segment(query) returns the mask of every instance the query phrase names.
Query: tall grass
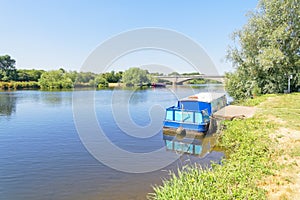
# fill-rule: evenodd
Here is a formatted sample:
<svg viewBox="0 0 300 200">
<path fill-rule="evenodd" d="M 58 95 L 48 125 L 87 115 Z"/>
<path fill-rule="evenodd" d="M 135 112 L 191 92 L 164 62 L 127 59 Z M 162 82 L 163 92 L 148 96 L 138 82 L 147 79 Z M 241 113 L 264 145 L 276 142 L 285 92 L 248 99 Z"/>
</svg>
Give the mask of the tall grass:
<svg viewBox="0 0 300 200">
<path fill-rule="evenodd" d="M 11 82 L 0 82 L 0 89 L 5 90 L 9 90 L 14 89 L 12 90 L 21 89 L 39 89 L 40 87 L 38 83 L 39 82 L 31 81 L 26 82 L 22 82 L 16 81 L 18 82 L 13 81 Z"/>
</svg>

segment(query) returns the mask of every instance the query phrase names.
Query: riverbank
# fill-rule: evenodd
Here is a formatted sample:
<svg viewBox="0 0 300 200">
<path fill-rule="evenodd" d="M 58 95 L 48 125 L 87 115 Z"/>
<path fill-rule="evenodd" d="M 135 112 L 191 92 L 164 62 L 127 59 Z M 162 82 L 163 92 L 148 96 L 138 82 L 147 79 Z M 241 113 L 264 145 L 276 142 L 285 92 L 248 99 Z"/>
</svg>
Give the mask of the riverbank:
<svg viewBox="0 0 300 200">
<path fill-rule="evenodd" d="M 299 171 L 300 159 L 300 93 L 280 95 L 266 95 L 247 100 L 239 103 L 239 105 L 256 106 L 257 111 L 253 118 L 242 120 L 238 119 L 224 122 L 226 129 L 222 131 L 217 143 L 218 148 L 223 148 L 227 157 L 223 160 L 222 165 L 217 164 L 213 164 L 210 169 L 201 169 L 197 167 L 190 168 L 178 173 L 178 176 L 172 175 L 171 179 L 164 182 L 163 186 L 158 186 L 154 188 L 155 193 L 149 195 L 149 199 L 296 199 L 300 194 L 300 169 Z"/>
</svg>

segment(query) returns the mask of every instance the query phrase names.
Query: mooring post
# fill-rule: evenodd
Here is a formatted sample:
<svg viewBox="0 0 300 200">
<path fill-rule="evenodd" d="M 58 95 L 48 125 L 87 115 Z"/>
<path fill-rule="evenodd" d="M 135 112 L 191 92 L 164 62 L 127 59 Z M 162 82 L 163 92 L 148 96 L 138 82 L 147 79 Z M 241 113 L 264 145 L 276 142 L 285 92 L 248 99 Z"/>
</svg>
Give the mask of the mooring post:
<svg viewBox="0 0 300 200">
<path fill-rule="evenodd" d="M 289 75 L 288 78 L 288 93 L 290 93 L 290 81 L 293 77 L 293 75 Z"/>
</svg>

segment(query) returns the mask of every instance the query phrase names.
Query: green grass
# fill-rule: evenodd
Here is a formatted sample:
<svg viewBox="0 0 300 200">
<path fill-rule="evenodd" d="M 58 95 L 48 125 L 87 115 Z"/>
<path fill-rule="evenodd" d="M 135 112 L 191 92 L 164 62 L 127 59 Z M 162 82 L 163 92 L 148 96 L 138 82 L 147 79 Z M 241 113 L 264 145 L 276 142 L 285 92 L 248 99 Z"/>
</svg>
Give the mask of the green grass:
<svg viewBox="0 0 300 200">
<path fill-rule="evenodd" d="M 270 97 L 274 97 L 279 95 L 272 94 L 268 94 L 266 95 L 256 96 L 256 97 L 248 99 L 245 99 L 233 102 L 233 104 L 237 105 L 246 106 L 256 106 L 265 101 Z"/>
<path fill-rule="evenodd" d="M 291 94 L 279 95 L 275 97 L 272 97 L 267 100 L 269 101 L 263 104 L 262 104 L 261 108 L 263 108 L 263 112 L 264 116 L 271 115 L 279 119 L 281 119 L 285 122 L 284 126 L 290 128 L 297 129 L 295 130 L 300 130 L 300 93 L 293 93 Z"/>
<path fill-rule="evenodd" d="M 298 130 L 300 122 L 299 112 L 300 106 L 300 93 L 284 95 L 264 95 L 238 103 L 239 105 L 258 106 L 262 109 L 261 113 L 249 119 L 229 121 L 224 122 L 226 126 L 226 130 L 224 130 L 218 140 L 218 146 L 226 150 L 225 154 L 228 155 L 226 159 L 222 161 L 222 165 L 214 164 L 211 169 L 205 170 L 198 167 L 189 167 L 182 171 L 179 171 L 176 176 L 173 172 L 170 179 L 164 181 L 163 185 L 154 187 L 154 193 L 148 195 L 148 199 L 162 200 L 177 199 L 183 200 L 210 199 L 267 199 L 266 191 L 259 187 L 259 182 L 265 177 L 272 176 L 275 171 L 280 169 L 281 166 L 271 159 L 272 155 L 276 155 L 276 142 L 271 142 L 269 135 L 281 126 L 283 126 L 275 121 L 271 122 L 267 116 L 271 115 L 291 124 L 291 127 Z M 292 150 L 293 156 L 299 156 L 299 148 Z"/>
</svg>

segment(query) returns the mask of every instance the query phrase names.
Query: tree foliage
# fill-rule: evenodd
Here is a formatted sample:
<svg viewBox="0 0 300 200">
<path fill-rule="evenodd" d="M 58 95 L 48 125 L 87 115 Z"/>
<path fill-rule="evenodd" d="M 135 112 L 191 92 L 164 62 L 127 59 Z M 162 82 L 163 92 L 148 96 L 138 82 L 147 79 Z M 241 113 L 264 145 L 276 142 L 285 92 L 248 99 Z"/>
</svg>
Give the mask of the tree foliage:
<svg viewBox="0 0 300 200">
<path fill-rule="evenodd" d="M 31 70 L 25 69 L 18 69 L 17 72 L 17 80 L 20 81 L 38 81 L 43 73 L 45 72 L 44 70 L 40 70 L 30 69 Z"/>
<path fill-rule="evenodd" d="M 150 83 L 149 74 L 150 73 L 146 70 L 140 69 L 141 68 L 132 67 L 134 68 L 130 68 L 123 73 L 122 81 L 128 86 L 141 85 L 145 84 Z"/>
<path fill-rule="evenodd" d="M 16 61 L 13 59 L 8 55 L 3 55 L 5 56 L 0 56 L 0 81 L 7 81 L 16 80 L 17 78 L 17 73 L 15 65 Z"/>
<path fill-rule="evenodd" d="M 177 76 L 181 75 L 177 72 L 176 71 L 169 73 L 168 76 Z"/>
<path fill-rule="evenodd" d="M 115 71 L 110 71 L 112 72 L 109 72 L 102 74 L 102 77 L 108 81 L 106 82 L 112 83 L 116 83 L 120 81 L 122 77 L 123 72 L 119 72 L 115 73 Z"/>
<path fill-rule="evenodd" d="M 234 33 L 233 38 L 236 43 L 234 47 L 230 47 L 228 54 L 228 59 L 232 61 L 235 67 L 235 72 L 226 74 L 226 87 L 230 95 L 237 99 L 242 98 L 246 98 L 259 93 L 279 93 L 287 89 L 288 79 L 288 75 L 293 75 L 291 82 L 291 91 L 297 91 L 300 85 L 299 81 L 300 71 L 300 4 L 299 0 L 260 0 L 256 11 L 252 12 L 246 25 L 241 30 Z"/>
<path fill-rule="evenodd" d="M 43 89 L 58 89 L 67 88 L 71 88 L 73 87 L 73 83 L 70 77 L 68 77 L 68 74 L 63 70 L 50 70 L 52 71 L 48 71 L 42 74 L 41 78 L 39 80 L 40 87 Z"/>
</svg>

